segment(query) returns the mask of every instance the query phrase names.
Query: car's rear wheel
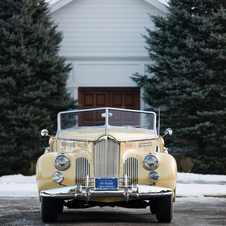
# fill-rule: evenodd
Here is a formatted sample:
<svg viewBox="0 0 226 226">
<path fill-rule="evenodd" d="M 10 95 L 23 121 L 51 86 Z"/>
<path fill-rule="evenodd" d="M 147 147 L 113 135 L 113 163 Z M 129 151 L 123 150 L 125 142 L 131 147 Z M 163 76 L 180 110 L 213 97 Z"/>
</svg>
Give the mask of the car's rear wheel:
<svg viewBox="0 0 226 226">
<path fill-rule="evenodd" d="M 57 200 L 53 198 L 45 197 L 41 197 L 41 218 L 43 221 L 44 222 L 52 222 L 56 221 L 57 217 L 58 208 L 57 207 Z"/>
<path fill-rule="evenodd" d="M 158 222 L 170 223 L 173 218 L 173 193 L 172 195 L 159 198 L 158 198 L 157 203 L 156 216 L 156 220 L 157 218 Z"/>
</svg>

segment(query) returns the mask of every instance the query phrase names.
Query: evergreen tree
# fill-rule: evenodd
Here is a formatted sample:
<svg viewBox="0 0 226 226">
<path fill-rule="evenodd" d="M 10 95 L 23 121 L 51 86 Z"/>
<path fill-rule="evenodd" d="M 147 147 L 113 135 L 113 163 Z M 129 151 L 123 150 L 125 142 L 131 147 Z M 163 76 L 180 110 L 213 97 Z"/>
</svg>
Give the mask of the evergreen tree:
<svg viewBox="0 0 226 226">
<path fill-rule="evenodd" d="M 46 139 L 41 138 L 40 133 L 40 129 L 47 128 L 52 135 L 56 130 L 56 116 L 59 111 L 76 108 L 76 102 L 71 98 L 66 89 L 67 76 L 72 67 L 65 62 L 65 58 L 59 56 L 58 53 L 62 37 L 62 33 L 57 31 L 57 27 L 51 19 L 48 4 L 43 0 L 2 0 L 0 3 L 0 164 L 0 175 L 15 173 L 19 173 L 28 174 L 30 166 L 35 163 L 39 155 L 42 154 L 47 143 Z"/>
<path fill-rule="evenodd" d="M 169 3 L 169 12 L 164 18 L 159 16 L 150 16 L 155 25 L 155 30 L 147 29 L 147 35 L 144 36 L 148 45 L 147 49 L 150 57 L 153 62 L 148 68 L 149 75 L 140 75 L 136 73 L 132 78 L 144 91 L 143 100 L 149 104 L 151 110 L 155 110 L 161 107 L 161 128 L 173 127 L 174 133 L 174 137 L 168 140 L 170 146 L 180 148 L 180 150 L 192 152 L 193 160 L 194 164 L 193 171 L 197 172 L 204 171 L 209 173 L 213 173 L 216 167 L 216 162 L 220 161 L 223 162 L 221 169 L 216 170 L 226 174 L 226 82 L 226 0 L 171 0 Z M 196 157 L 198 160 L 194 161 Z"/>
</svg>

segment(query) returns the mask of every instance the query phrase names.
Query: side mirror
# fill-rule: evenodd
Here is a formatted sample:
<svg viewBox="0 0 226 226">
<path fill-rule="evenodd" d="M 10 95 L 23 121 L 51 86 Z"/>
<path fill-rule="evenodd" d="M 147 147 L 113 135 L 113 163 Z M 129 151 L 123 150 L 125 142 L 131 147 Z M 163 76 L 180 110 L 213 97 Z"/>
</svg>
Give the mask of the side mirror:
<svg viewBox="0 0 226 226">
<path fill-rule="evenodd" d="M 41 136 L 49 136 L 49 133 L 47 129 L 43 129 L 41 132 Z"/>
<path fill-rule="evenodd" d="M 165 131 L 165 132 L 164 136 L 168 135 L 172 135 L 173 132 L 171 128 L 167 128 Z"/>
</svg>

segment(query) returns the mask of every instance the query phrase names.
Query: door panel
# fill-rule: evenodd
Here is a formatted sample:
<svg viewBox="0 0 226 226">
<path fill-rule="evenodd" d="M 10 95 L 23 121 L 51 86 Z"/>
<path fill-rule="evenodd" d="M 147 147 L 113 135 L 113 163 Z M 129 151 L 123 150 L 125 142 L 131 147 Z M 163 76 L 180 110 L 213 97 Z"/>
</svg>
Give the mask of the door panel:
<svg viewBox="0 0 226 226">
<path fill-rule="evenodd" d="M 107 100 L 107 96 L 106 93 L 100 94 L 101 93 L 97 93 L 96 95 L 96 106 L 100 106 L 101 107 L 106 105 L 107 103 L 106 98 Z M 95 96 L 93 97 L 94 99 L 95 97 Z"/>
<path fill-rule="evenodd" d="M 112 96 L 112 105 L 115 107 L 119 107 L 123 106 L 123 94 L 121 94 L 113 93 Z"/>
<path fill-rule="evenodd" d="M 84 105 L 87 106 L 93 106 L 94 104 L 94 95 L 92 94 L 87 94 L 89 93 L 85 94 L 84 95 Z"/>
</svg>

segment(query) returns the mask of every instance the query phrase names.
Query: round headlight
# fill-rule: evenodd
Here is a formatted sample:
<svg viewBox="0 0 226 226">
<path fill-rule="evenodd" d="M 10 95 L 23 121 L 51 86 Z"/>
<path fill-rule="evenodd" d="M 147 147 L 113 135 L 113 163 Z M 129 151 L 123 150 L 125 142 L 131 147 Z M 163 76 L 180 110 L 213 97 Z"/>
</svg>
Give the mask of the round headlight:
<svg viewBox="0 0 226 226">
<path fill-rule="evenodd" d="M 70 160 L 68 156 L 68 155 L 62 153 L 62 154 L 57 155 L 56 159 L 55 160 L 55 167 L 60 170 L 65 170 L 69 168 L 70 164 Z"/>
<path fill-rule="evenodd" d="M 62 173 L 63 172 L 58 171 L 54 172 L 54 174 L 52 176 L 53 181 L 56 183 L 61 183 L 64 179 L 64 177 Z"/>
<path fill-rule="evenodd" d="M 143 161 L 143 165 L 145 169 L 149 170 L 153 170 L 157 168 L 159 163 L 158 159 L 155 155 L 151 154 L 147 154 L 149 155 L 146 155 Z"/>
<path fill-rule="evenodd" d="M 150 172 L 148 176 L 148 180 L 153 183 L 156 183 L 159 179 L 160 177 L 158 173 L 159 172 L 153 171 L 151 172 Z"/>
</svg>

